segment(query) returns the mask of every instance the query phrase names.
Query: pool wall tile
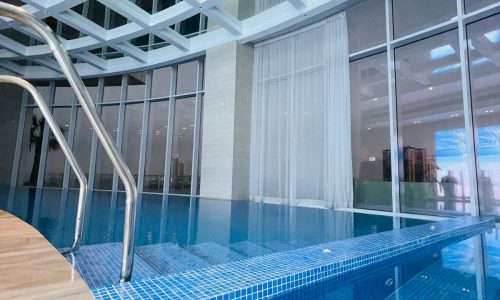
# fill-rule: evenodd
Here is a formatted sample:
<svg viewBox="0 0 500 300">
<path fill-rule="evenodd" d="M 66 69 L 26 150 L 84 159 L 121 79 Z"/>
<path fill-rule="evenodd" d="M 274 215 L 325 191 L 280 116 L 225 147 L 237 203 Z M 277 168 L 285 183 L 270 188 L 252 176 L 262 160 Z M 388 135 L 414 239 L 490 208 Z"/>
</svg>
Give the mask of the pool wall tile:
<svg viewBox="0 0 500 300">
<path fill-rule="evenodd" d="M 295 250 L 270 254 L 186 272 L 110 286 L 93 290 L 96 299 L 256 299 L 265 299 L 284 294 L 315 283 L 340 276 L 403 254 L 421 248 L 448 240 L 460 240 L 480 233 L 494 226 L 494 218 L 477 218 L 467 216 L 438 222 L 386 232 L 326 243 Z"/>
</svg>

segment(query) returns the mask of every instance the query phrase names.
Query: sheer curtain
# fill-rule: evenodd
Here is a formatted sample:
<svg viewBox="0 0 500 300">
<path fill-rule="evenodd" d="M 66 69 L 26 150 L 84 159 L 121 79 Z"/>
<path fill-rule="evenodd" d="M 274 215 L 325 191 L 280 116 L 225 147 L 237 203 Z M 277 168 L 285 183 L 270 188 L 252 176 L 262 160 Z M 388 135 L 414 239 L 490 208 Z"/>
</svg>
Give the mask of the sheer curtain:
<svg viewBox="0 0 500 300">
<path fill-rule="evenodd" d="M 250 190 L 252 200 L 298 205 L 318 206 L 332 208 L 352 207 L 352 169 L 351 154 L 348 51 L 346 22 L 344 13 L 340 13 L 316 24 L 277 38 L 255 45 L 254 80 L 254 93 L 252 117 L 251 171 Z"/>
</svg>

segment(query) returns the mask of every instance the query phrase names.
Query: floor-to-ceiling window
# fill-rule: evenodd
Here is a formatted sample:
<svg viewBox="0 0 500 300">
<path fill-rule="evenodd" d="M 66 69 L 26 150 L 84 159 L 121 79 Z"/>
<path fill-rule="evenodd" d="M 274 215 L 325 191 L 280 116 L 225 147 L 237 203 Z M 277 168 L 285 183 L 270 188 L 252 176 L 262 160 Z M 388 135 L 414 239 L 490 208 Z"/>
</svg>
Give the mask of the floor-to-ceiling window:
<svg viewBox="0 0 500 300">
<path fill-rule="evenodd" d="M 105 126 L 123 156 L 139 186 L 139 192 L 173 193 L 180 194 L 197 194 L 196 186 L 192 188 L 192 175 L 199 176 L 198 161 L 193 162 L 193 157 L 199 157 L 194 145 L 199 136 L 194 131 L 202 111 L 195 108 L 201 106 L 203 90 L 202 80 L 203 60 L 199 59 L 180 64 L 148 71 L 84 80 L 96 105 Z M 66 81 L 48 81 L 35 83 L 43 96 L 49 104 L 59 126 L 73 150 L 93 189 L 118 191 L 124 189 L 104 149 L 93 132 L 93 128 Z M 17 173 L 12 175 L 17 179 L 17 186 L 36 187 L 77 188 L 79 183 L 69 167 L 59 146 L 55 140 L 33 100 L 28 97 L 25 106 L 23 135 L 18 147 L 21 152 Z"/>
<path fill-rule="evenodd" d="M 375 53 L 353 59 L 350 64 L 351 100 L 351 124 L 352 156 L 354 187 L 354 206 L 360 208 L 368 208 L 386 210 L 392 210 L 391 191 L 391 170 L 388 85 L 387 64 L 387 53 L 382 50 Z M 385 19 L 385 0 L 371 0 L 363 2 L 347 11 L 347 18 L 350 53 L 354 53 L 384 44 L 386 40 Z"/>
<path fill-rule="evenodd" d="M 467 32 L 469 47 L 469 65 L 474 126 L 475 131 L 478 190 L 481 213 L 487 215 L 500 215 L 500 55 L 500 16 L 498 14 L 478 21 L 467 26 Z M 493 2 L 491 1 L 477 1 L 481 2 Z"/>
<path fill-rule="evenodd" d="M 500 122 L 498 102 L 499 87 L 497 53 L 500 49 L 500 0 L 445 0 L 441 1 L 379 0 L 365 0 L 347 10 L 350 53 L 351 101 L 353 168 L 355 195 L 354 203 L 355 207 L 427 214 L 475 214 L 478 210 L 485 215 L 500 215 L 500 142 Z M 380 190 L 384 182 L 391 186 Z"/>
</svg>

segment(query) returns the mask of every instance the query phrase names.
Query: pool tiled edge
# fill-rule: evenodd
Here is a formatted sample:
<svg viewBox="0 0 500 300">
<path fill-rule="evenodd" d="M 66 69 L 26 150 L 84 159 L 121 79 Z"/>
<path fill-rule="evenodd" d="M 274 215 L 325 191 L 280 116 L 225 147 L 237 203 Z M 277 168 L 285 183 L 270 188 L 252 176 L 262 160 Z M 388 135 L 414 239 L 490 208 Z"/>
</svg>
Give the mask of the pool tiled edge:
<svg viewBox="0 0 500 300">
<path fill-rule="evenodd" d="M 262 299 L 283 294 L 314 283 L 339 276 L 344 274 L 426 246 L 452 239 L 465 238 L 482 232 L 494 226 L 494 220 L 490 218 L 476 218 L 467 216 L 423 225 L 317 245 L 291 251 L 276 253 L 185 272 L 149 279 L 121 284 L 93 290 L 96 299 L 249 299 Z"/>
</svg>

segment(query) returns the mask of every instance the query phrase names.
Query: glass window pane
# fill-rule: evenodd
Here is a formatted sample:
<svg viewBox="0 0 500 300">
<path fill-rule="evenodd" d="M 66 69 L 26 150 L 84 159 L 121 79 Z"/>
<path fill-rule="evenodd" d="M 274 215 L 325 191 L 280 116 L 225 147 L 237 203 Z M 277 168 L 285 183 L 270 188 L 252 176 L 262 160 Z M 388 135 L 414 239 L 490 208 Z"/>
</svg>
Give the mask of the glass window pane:
<svg viewBox="0 0 500 300">
<path fill-rule="evenodd" d="M 170 67 L 165 67 L 167 68 L 162 68 L 153 70 L 152 87 L 151 96 L 152 98 L 161 97 L 167 97 L 170 95 L 171 75 L 172 72 Z"/>
<path fill-rule="evenodd" d="M 474 123 L 475 127 L 476 155 L 480 206 L 482 214 L 500 216 L 500 100 L 500 67 L 498 53 L 500 53 L 500 15 L 496 15 L 472 24 L 468 26 L 467 31 L 470 46 L 469 55 L 469 60 Z"/>
<path fill-rule="evenodd" d="M 157 10 L 160 11 L 169 7 L 175 5 L 176 1 L 177 0 L 158 0 L 158 5 Z"/>
<path fill-rule="evenodd" d="M 41 156 L 42 148 L 43 134 L 45 125 L 45 121 L 39 109 L 37 108 L 26 108 L 26 117 L 24 127 L 23 140 L 21 150 L 21 154 L 19 166 L 19 171 L 17 180 L 17 184 L 23 186 L 36 186 Z"/>
<path fill-rule="evenodd" d="M 145 98 L 146 84 L 146 72 L 136 72 L 138 73 L 133 73 L 128 75 L 127 96 L 127 100 L 134 100 L 143 99 Z"/>
<path fill-rule="evenodd" d="M 112 10 L 110 10 L 109 17 L 109 26 L 106 27 L 109 29 L 113 29 L 121 26 L 127 24 L 127 19 L 120 14 L 119 14 Z"/>
<path fill-rule="evenodd" d="M 190 194 L 191 184 L 193 145 L 194 122 L 195 112 L 195 97 L 180 99 L 176 99 L 174 122 L 172 149 L 170 183 L 170 193 L 179 194 Z"/>
<path fill-rule="evenodd" d="M 85 79 L 84 82 L 85 85 L 94 103 L 96 103 L 97 99 L 98 91 L 98 81 L 100 81 L 96 78 L 97 79 Z"/>
<path fill-rule="evenodd" d="M 47 159 L 46 162 L 44 178 L 44 186 L 55 187 L 62 187 L 64 172 L 64 168 L 66 159 L 59 144 L 50 130 L 48 145 Z M 53 108 L 53 115 L 59 127 L 67 140 L 69 132 L 70 124 L 71 108 L 67 107 L 62 108 Z"/>
<path fill-rule="evenodd" d="M 196 195 L 200 195 L 201 185 L 201 172 L 202 158 L 202 154 L 203 148 L 202 150 L 203 140 L 203 109 L 204 105 L 203 98 L 202 96 L 202 111 L 200 117 L 200 126 L 199 135 L 198 160 L 198 175 L 197 182 Z"/>
<path fill-rule="evenodd" d="M 200 29 L 200 14 L 198 14 L 182 21 L 181 22 L 179 28 L 179 33 L 182 35 L 190 35 L 194 33 L 198 33 Z"/>
<path fill-rule="evenodd" d="M 346 11 L 348 31 L 349 49 L 350 53 L 354 53 L 362 50 L 382 44 L 386 42 L 385 6 L 385 0 L 370 0 L 362 2 Z"/>
<path fill-rule="evenodd" d="M 147 145 L 146 148 L 144 184 L 143 190 L 147 192 L 157 192 L 161 193 L 163 191 L 164 181 L 165 156 L 166 152 L 166 142 L 168 127 L 168 101 L 161 101 L 159 102 L 152 102 L 150 108 Z"/>
<path fill-rule="evenodd" d="M 71 105 L 75 99 L 75 93 L 74 93 L 72 88 L 66 80 L 61 80 L 63 81 L 57 81 L 56 84 L 55 94 L 54 101 L 54 105 Z"/>
<path fill-rule="evenodd" d="M 193 92 L 196 90 L 197 72 L 197 67 L 198 61 L 193 61 L 188 63 L 182 64 L 178 66 L 177 83 L 177 87 L 176 94 L 178 95 Z"/>
<path fill-rule="evenodd" d="M 417 0 L 393 0 L 394 35 L 396 39 L 408 34 L 416 32 L 449 20 L 457 16 L 456 0 Z"/>
<path fill-rule="evenodd" d="M 498 2 L 498 0 L 465 0 L 465 9 L 467 13 L 474 11 L 487 6 Z"/>
<path fill-rule="evenodd" d="M 401 153 L 400 168 L 404 179 L 400 186 L 402 211 L 408 212 L 439 213 L 446 211 L 465 213 L 470 211 L 470 196 L 468 183 L 467 160 L 465 148 L 463 107 L 458 38 L 457 29 L 399 48 L 395 49 L 398 126 Z"/>
<path fill-rule="evenodd" d="M 33 83 L 45 102 L 50 104 L 52 100 L 51 98 L 50 91 L 50 83 L 49 81 L 46 81 L 42 82 L 37 82 Z M 30 94 L 29 94 L 27 103 L 30 104 L 34 104 L 34 100 Z"/>
<path fill-rule="evenodd" d="M 140 148 L 141 144 L 142 131 L 143 109 L 143 103 L 136 104 L 130 104 L 125 106 L 124 130 L 122 140 L 122 154 L 126 163 L 130 169 L 130 170 L 137 183 L 138 176 Z M 122 181 L 119 182 L 120 189 L 123 189 Z"/>
<path fill-rule="evenodd" d="M 114 169 L 105 151 L 100 143 L 99 144 L 97 150 L 95 175 L 94 182 L 94 189 L 101 189 L 110 190 L 112 187 L 113 177 L 113 173 Z M 102 106 L 101 118 L 106 129 L 110 134 L 114 141 L 116 141 L 117 134 L 118 128 L 119 105 L 114 105 L 110 106 Z"/>
<path fill-rule="evenodd" d="M 392 210 L 390 143 L 389 114 L 387 67 L 387 53 L 382 53 L 359 60 L 350 63 L 351 89 L 351 131 L 354 186 L 354 206 L 362 208 L 371 208 Z"/>
<path fill-rule="evenodd" d="M 87 18 L 102 27 L 104 27 L 104 23 L 105 17 L 106 7 L 102 4 L 100 3 L 96 0 L 89 0 L 89 3 L 88 14 Z"/>
<path fill-rule="evenodd" d="M 102 102 L 115 102 L 119 101 L 121 96 L 121 91 L 122 77 L 121 75 L 119 76 L 115 76 L 105 77 L 104 80 L 104 89 Z"/>
<path fill-rule="evenodd" d="M 88 177 L 90 162 L 90 151 L 92 143 L 93 130 L 89 121 L 82 108 L 78 106 L 76 118 L 75 134 L 73 148 L 73 152 L 75 157 L 80 164 L 81 167 L 88 179 Z M 73 171 L 70 175 L 69 187 L 79 187 L 79 183 Z"/>
</svg>

